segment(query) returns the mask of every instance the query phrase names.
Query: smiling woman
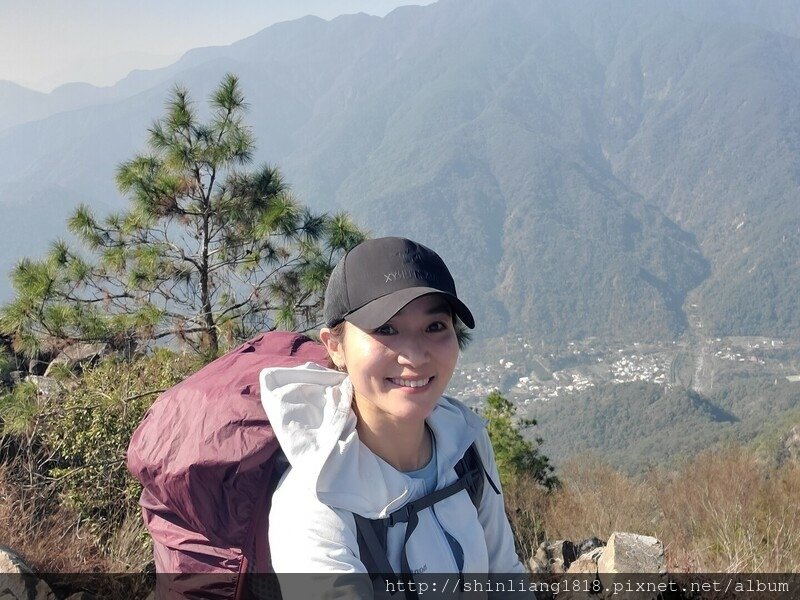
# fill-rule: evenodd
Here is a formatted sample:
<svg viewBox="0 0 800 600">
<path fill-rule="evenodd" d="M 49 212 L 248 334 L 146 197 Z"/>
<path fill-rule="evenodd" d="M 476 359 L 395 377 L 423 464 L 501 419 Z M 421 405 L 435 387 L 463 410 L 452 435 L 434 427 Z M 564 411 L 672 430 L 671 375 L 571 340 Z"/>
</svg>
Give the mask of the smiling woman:
<svg viewBox="0 0 800 600">
<path fill-rule="evenodd" d="M 297 368 L 268 368 L 261 373 L 262 401 L 290 466 L 273 495 L 269 529 L 269 544 L 276 573 L 364 573 L 372 576 L 371 592 L 379 592 L 380 574 L 393 573 L 408 577 L 415 573 L 524 573 L 524 568 L 517 557 L 500 490 L 498 472 L 483 421 L 459 401 L 443 395 L 453 373 L 459 354 L 457 327 L 474 327 L 473 315 L 457 295 L 454 280 L 441 258 L 427 247 L 403 238 L 382 238 L 365 241 L 348 252 L 333 271 L 325 293 L 325 325 L 319 334 L 337 370 L 324 369 L 310 364 Z M 281 578 L 281 587 L 292 586 L 291 578 Z"/>
</svg>

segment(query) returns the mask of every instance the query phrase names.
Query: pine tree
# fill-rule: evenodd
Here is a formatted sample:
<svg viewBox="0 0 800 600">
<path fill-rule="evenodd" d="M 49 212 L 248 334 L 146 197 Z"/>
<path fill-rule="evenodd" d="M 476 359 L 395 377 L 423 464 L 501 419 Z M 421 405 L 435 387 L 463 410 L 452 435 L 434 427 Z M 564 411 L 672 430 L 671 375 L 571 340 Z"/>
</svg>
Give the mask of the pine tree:
<svg viewBox="0 0 800 600">
<path fill-rule="evenodd" d="M 537 438 L 532 442 L 524 438 L 520 429 L 535 426 L 537 422 L 533 419 L 516 420 L 516 407 L 496 390 L 489 394 L 482 414 L 488 421 L 487 429 L 494 450 L 502 485 L 506 487 L 511 479 L 523 474 L 531 476 L 534 481 L 548 489 L 553 489 L 559 485 L 559 481 L 553 473 L 554 469 L 549 463 L 549 459 L 539 451 L 538 446 L 542 443 L 542 438 Z"/>
<path fill-rule="evenodd" d="M 169 99 L 166 114 L 149 129 L 149 153 L 137 155 L 119 166 L 116 179 L 119 190 L 130 198 L 130 208 L 99 220 L 87 206 L 79 206 L 68 222 L 69 229 L 93 257 L 87 259 L 60 240 L 43 260 L 22 259 L 11 274 L 16 297 L 0 312 L 0 330 L 12 336 L 15 348 L 32 355 L 72 341 L 106 341 L 120 347 L 173 338 L 206 355 L 215 356 L 223 345 L 245 339 L 258 331 L 279 328 L 310 328 L 318 319 L 322 292 L 331 269 L 342 253 L 365 237 L 346 215 L 314 214 L 291 196 L 277 169 L 269 166 L 248 170 L 254 150 L 253 134 L 244 121 L 246 105 L 237 77 L 228 74 L 210 98 L 211 117 L 207 123 L 201 123 L 187 90 L 176 86 Z"/>
</svg>

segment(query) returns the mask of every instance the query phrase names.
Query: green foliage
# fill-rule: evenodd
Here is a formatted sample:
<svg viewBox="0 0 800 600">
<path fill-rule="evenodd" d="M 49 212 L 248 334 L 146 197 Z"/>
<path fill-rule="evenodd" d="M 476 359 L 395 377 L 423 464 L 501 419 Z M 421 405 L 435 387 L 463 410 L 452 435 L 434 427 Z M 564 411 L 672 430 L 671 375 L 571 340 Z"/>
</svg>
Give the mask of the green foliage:
<svg viewBox="0 0 800 600">
<path fill-rule="evenodd" d="M 11 372 L 16 369 L 16 362 L 11 352 L 5 348 L 0 347 L 0 381 L 7 380 Z"/>
<path fill-rule="evenodd" d="M 43 442 L 53 456 L 48 475 L 56 479 L 61 490 L 83 517 L 98 525 L 117 524 L 135 509 L 141 487 L 129 474 L 125 466 L 125 452 L 134 430 L 159 392 L 175 384 L 199 366 L 197 362 L 159 348 L 152 355 L 129 361 L 109 357 L 83 376 L 80 383 L 39 415 Z"/>
<path fill-rule="evenodd" d="M 549 463 L 549 459 L 539 452 L 538 446 L 542 443 L 542 438 L 537 438 L 532 442 L 524 438 L 520 429 L 536 425 L 536 421 L 529 419 L 519 421 L 515 419 L 516 407 L 498 392 L 494 390 L 487 398 L 483 415 L 488 421 L 488 433 L 493 446 L 502 484 L 505 488 L 513 480 L 523 477 L 527 478 L 548 489 L 552 489 L 558 486 L 558 479 L 553 473 L 554 469 Z"/>
<path fill-rule="evenodd" d="M 0 438 L 9 435 L 21 436 L 29 432 L 36 416 L 40 409 L 38 401 L 38 390 L 35 384 L 30 382 L 21 382 L 8 393 L 0 395 Z"/>
<path fill-rule="evenodd" d="M 208 358 L 216 355 L 221 348 L 275 327 L 308 329 L 317 323 L 326 279 L 342 253 L 366 237 L 346 215 L 314 214 L 292 197 L 278 170 L 268 165 L 245 171 L 255 149 L 252 133 L 244 121 L 246 105 L 237 77 L 228 74 L 210 98 L 211 117 L 207 123 L 200 122 L 187 90 L 178 87 L 171 93 L 166 114 L 149 129 L 149 153 L 138 155 L 118 166 L 117 187 L 131 199 L 130 209 L 99 219 L 85 205 L 76 209 L 67 226 L 93 256 L 87 259 L 59 240 L 43 260 L 22 259 L 11 274 L 16 296 L 0 313 L 0 330 L 11 336 L 16 349 L 32 355 L 64 344 L 65 340 L 103 340 L 119 348 L 132 349 L 142 342 L 174 338 Z"/>
</svg>

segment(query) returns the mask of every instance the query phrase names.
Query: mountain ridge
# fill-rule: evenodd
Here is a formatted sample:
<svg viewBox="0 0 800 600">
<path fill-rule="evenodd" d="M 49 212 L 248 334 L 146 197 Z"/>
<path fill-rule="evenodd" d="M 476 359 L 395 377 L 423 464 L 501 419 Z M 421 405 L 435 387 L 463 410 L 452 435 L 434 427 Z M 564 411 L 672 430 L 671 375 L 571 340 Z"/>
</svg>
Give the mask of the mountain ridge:
<svg viewBox="0 0 800 600">
<path fill-rule="evenodd" d="M 374 233 L 412 236 L 442 251 L 481 322 L 480 335 L 499 335 L 517 327 L 548 341 L 597 336 L 667 340 L 684 334 L 690 325 L 684 306 L 695 302 L 707 332 L 800 335 L 800 308 L 790 298 L 800 291 L 800 274 L 791 268 L 800 255 L 800 216 L 795 195 L 799 140 L 792 98 L 800 91 L 800 39 L 763 26 L 779 20 L 785 32 L 800 31 L 800 11 L 783 1 L 748 21 L 754 3 L 736 2 L 728 15 L 721 3 L 693 4 L 676 1 L 653 7 L 625 1 L 606 8 L 587 1 L 569 9 L 553 2 L 442 0 L 423 7 L 403 7 L 382 18 L 356 14 L 327 21 L 312 17 L 275 25 L 229 46 L 195 49 L 164 70 L 132 74 L 112 89 L 108 103 L 0 131 L 0 204 L 8 206 L 10 185 L 25 197 L 37 197 L 36 188 L 55 184 L 112 208 L 124 202 L 113 189 L 113 166 L 143 147 L 145 133 L 175 81 L 187 86 L 201 111 L 206 97 L 225 71 L 234 70 L 242 79 L 260 149 L 256 160 L 280 164 L 300 198 L 320 210 L 346 209 Z M 19 208 L 4 234 L 11 235 L 34 215 Z"/>
</svg>

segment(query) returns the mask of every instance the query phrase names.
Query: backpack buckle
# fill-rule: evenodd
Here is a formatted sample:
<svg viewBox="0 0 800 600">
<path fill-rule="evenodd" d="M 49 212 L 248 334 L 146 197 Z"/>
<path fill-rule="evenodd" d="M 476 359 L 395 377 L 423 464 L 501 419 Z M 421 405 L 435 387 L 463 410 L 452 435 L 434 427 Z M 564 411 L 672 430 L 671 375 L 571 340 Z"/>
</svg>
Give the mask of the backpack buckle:
<svg viewBox="0 0 800 600">
<path fill-rule="evenodd" d="M 391 513 L 388 518 L 388 525 L 391 527 L 398 523 L 407 523 L 414 511 L 414 503 L 412 502 L 407 504 L 403 507 Z"/>
</svg>

